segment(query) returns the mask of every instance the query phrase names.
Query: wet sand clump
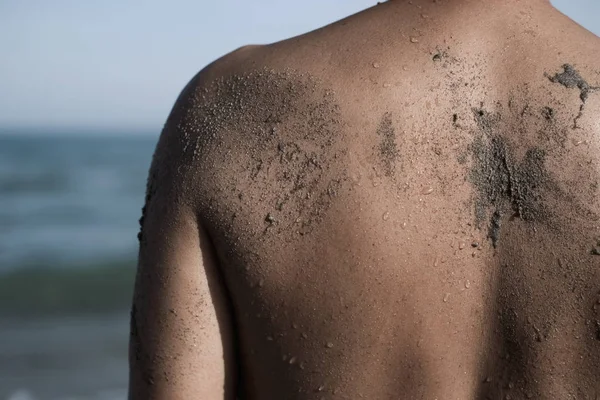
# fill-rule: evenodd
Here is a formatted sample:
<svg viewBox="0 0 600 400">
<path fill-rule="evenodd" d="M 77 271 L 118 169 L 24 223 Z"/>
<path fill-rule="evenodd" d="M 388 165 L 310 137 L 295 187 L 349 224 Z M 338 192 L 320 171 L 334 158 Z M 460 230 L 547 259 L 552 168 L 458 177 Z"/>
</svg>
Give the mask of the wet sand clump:
<svg viewBox="0 0 600 400">
<path fill-rule="evenodd" d="M 600 89 L 599 87 L 592 87 L 579 73 L 572 65 L 568 64 L 562 65 L 563 71 L 562 73 L 558 73 L 553 76 L 548 76 L 551 82 L 560 84 L 570 89 L 577 88 L 580 90 L 580 98 L 583 103 L 587 101 L 589 94 L 596 90 Z"/>
<path fill-rule="evenodd" d="M 392 179 L 396 168 L 396 162 L 399 155 L 395 129 L 391 117 L 391 113 L 385 113 L 381 120 L 377 130 L 377 134 L 380 138 L 380 142 L 378 148 L 379 158 L 386 176 Z"/>
<path fill-rule="evenodd" d="M 152 168 L 147 179 L 146 187 L 146 191 L 144 205 L 142 209 L 141 216 L 139 219 L 139 231 L 137 235 L 138 242 L 142 245 L 145 244 L 144 230 L 145 222 L 149 207 L 156 191 L 156 173 Z"/>
<path fill-rule="evenodd" d="M 476 191 L 475 207 L 476 221 L 480 228 L 488 220 L 488 236 L 496 248 L 500 239 L 500 230 L 503 216 L 507 215 L 520 218 L 526 221 L 543 221 L 547 219 L 548 212 L 542 197 L 542 191 L 547 185 L 549 181 L 548 174 L 544 165 L 545 161 L 545 152 L 537 147 L 532 147 L 527 150 L 522 160 L 518 160 L 514 150 L 506 139 L 497 132 L 501 118 L 499 114 L 492 114 L 480 109 L 473 109 L 474 115 L 479 129 L 479 133 L 470 148 L 473 160 L 469 178 Z"/>
<path fill-rule="evenodd" d="M 600 89 L 600 87 L 594 87 L 589 84 L 571 64 L 563 64 L 563 73 L 558 73 L 553 76 L 546 75 L 551 82 L 559 84 L 569 89 L 577 88 L 580 92 L 581 103 L 578 115 L 574 118 L 573 125 L 573 129 L 579 128 L 578 123 L 579 119 L 583 116 L 587 99 L 591 93 Z"/>
</svg>

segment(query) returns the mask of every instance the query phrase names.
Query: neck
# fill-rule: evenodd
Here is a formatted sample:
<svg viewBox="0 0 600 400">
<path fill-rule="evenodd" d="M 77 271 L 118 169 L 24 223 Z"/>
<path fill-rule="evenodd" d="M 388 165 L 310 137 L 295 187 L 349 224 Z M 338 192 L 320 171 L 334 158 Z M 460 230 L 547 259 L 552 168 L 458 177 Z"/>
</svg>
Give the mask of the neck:
<svg viewBox="0 0 600 400">
<path fill-rule="evenodd" d="M 486 10 L 490 12 L 505 13 L 509 13 L 512 11 L 522 10 L 523 8 L 551 6 L 550 0 L 387 0 L 387 2 L 400 6 L 416 7 L 420 9 L 426 9 L 433 13 L 436 8 L 442 13 L 451 12 L 454 10 L 463 10 L 466 8 L 473 10 Z"/>
<path fill-rule="evenodd" d="M 533 4 L 550 4 L 550 0 L 387 0 L 388 2 L 401 3 L 431 3 L 441 5 L 455 6 L 469 4 L 488 4 L 496 6 L 502 6 L 506 5 L 515 6 Z"/>
</svg>

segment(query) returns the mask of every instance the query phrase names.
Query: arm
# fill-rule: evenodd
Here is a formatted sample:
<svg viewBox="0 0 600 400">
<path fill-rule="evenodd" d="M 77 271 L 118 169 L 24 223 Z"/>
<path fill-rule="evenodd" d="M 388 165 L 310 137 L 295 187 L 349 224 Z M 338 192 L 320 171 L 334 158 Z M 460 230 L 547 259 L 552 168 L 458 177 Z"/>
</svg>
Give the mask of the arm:
<svg viewBox="0 0 600 400">
<path fill-rule="evenodd" d="M 166 152 L 166 144 L 159 142 L 149 183 L 149 190 L 141 234 L 139 258 L 131 320 L 130 353 L 130 383 L 129 396 L 131 400 L 162 399 L 193 399 L 218 400 L 234 398 L 235 362 L 232 349 L 230 316 L 228 312 L 225 291 L 220 280 L 213 248 L 206 234 L 198 222 L 194 208 L 185 201 L 177 188 L 187 186 L 175 173 L 156 173 L 160 168 L 160 152 Z M 176 170 L 177 158 L 170 152 L 165 170 Z"/>
<path fill-rule="evenodd" d="M 130 346 L 130 400 L 173 400 L 186 399 L 219 400 L 236 398 L 238 368 L 234 352 L 233 318 L 226 289 L 221 279 L 214 249 L 206 232 L 199 222 L 197 198 L 203 184 L 200 172 L 202 161 L 190 156 L 191 141 L 204 132 L 182 132 L 195 126 L 198 109 L 198 90 L 240 64 L 238 53 L 247 51 L 242 49 L 209 65 L 193 78 L 182 91 L 167 121 L 154 155 L 147 188 L 146 205 L 140 222 L 142 226 L 138 267 L 132 311 Z"/>
</svg>

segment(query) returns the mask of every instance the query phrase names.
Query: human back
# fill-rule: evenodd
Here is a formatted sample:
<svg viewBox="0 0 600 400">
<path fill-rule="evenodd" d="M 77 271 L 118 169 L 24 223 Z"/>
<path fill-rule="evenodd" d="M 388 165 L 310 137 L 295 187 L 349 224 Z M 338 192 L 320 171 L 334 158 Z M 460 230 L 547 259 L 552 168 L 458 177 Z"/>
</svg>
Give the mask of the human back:
<svg viewBox="0 0 600 400">
<path fill-rule="evenodd" d="M 595 398 L 600 392 L 600 269 L 598 188 L 600 95 L 600 41 L 542 2 L 509 2 L 491 9 L 486 2 L 408 2 L 391 1 L 307 35 L 272 45 L 241 49 L 207 68 L 188 85 L 175 108 L 157 150 L 152 170 L 177 169 L 183 181 L 181 193 L 190 200 L 214 248 L 235 334 L 241 398 L 353 399 L 432 398 L 480 399 L 491 398 Z"/>
</svg>

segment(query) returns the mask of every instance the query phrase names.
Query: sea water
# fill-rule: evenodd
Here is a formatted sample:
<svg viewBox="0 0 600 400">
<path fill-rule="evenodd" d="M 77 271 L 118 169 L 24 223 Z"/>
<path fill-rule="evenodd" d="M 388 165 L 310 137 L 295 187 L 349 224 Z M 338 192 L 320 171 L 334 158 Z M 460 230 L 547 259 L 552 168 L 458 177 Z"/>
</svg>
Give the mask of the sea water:
<svg viewBox="0 0 600 400">
<path fill-rule="evenodd" d="M 126 398 L 127 370 L 128 307 L 131 297 L 137 251 L 138 221 L 143 204 L 146 176 L 158 135 L 133 136 L 129 135 L 96 136 L 51 134 L 35 135 L 0 135 L 0 400 L 42 400 L 93 399 L 114 400 Z"/>
</svg>

